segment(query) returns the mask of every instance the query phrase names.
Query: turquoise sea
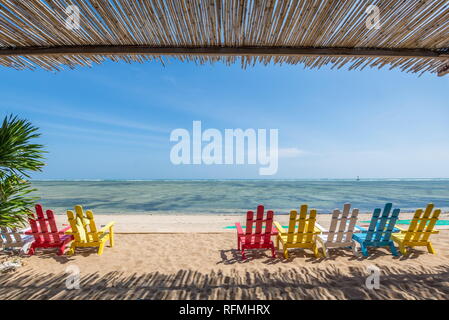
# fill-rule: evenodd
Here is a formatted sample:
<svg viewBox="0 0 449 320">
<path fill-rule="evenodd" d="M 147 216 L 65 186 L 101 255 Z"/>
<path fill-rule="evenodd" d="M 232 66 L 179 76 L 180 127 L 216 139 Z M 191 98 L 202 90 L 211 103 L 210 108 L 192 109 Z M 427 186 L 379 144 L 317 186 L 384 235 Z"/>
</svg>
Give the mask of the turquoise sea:
<svg viewBox="0 0 449 320">
<path fill-rule="evenodd" d="M 39 190 L 35 194 L 41 198 L 40 202 L 46 207 L 61 213 L 77 204 L 81 204 L 99 214 L 242 214 L 251 209 L 255 209 L 258 204 L 262 204 L 279 214 L 288 212 L 304 203 L 318 209 L 320 213 L 328 213 L 335 208 L 340 207 L 347 201 L 365 212 L 371 212 L 374 207 L 381 207 L 387 202 L 392 202 L 404 211 L 411 211 L 430 202 L 443 209 L 449 210 L 449 180 L 306 180 L 163 180 L 153 181 L 33 181 L 33 186 Z"/>
</svg>

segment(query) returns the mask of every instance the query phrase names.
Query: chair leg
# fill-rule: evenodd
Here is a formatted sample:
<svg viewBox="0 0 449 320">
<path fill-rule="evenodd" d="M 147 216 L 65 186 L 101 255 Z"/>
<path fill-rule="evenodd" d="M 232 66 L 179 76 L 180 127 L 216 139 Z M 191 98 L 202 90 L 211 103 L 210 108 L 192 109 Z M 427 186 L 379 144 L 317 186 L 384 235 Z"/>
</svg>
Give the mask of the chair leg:
<svg viewBox="0 0 449 320">
<path fill-rule="evenodd" d="M 287 247 L 284 246 L 283 249 L 284 258 L 287 259 L 289 258 L 288 250 Z"/>
<path fill-rule="evenodd" d="M 435 251 L 430 241 L 427 245 L 427 249 L 429 253 L 434 254 L 435 254 Z"/>
<path fill-rule="evenodd" d="M 241 249 L 241 244 L 240 237 L 237 237 L 238 250 L 240 251 Z"/>
<path fill-rule="evenodd" d="M 399 250 L 404 257 L 407 253 L 407 250 L 404 244 L 405 243 L 399 243 Z"/>
<path fill-rule="evenodd" d="M 35 251 L 35 247 L 34 242 L 30 247 L 28 251 L 28 255 L 34 255 Z"/>
<path fill-rule="evenodd" d="M 356 256 L 360 255 L 359 254 L 357 247 L 356 241 L 353 240 L 352 243 L 352 250 L 354 255 Z"/>
<path fill-rule="evenodd" d="M 75 249 L 76 247 L 74 242 L 73 242 L 70 247 L 70 248 L 67 253 L 69 255 L 74 255 L 75 253 Z"/>
<path fill-rule="evenodd" d="M 280 239 L 278 235 L 276 238 L 276 248 L 279 249 L 279 247 Z"/>
<path fill-rule="evenodd" d="M 21 254 L 27 254 L 32 244 L 32 242 L 27 242 L 29 243 L 25 243 L 23 247 L 21 249 Z"/>
<path fill-rule="evenodd" d="M 58 255 L 63 255 L 66 247 L 67 243 L 65 243 L 61 245 L 58 250 Z"/>
<path fill-rule="evenodd" d="M 274 245 L 275 244 L 272 244 L 271 249 L 272 253 L 272 257 L 275 258 L 276 258 L 276 251 Z"/>
<path fill-rule="evenodd" d="M 242 260 L 246 260 L 245 249 L 243 248 L 242 247 L 241 252 Z"/>
<path fill-rule="evenodd" d="M 319 242 L 321 244 L 321 248 L 323 253 L 323 257 L 325 257 L 326 259 L 327 255 L 327 249 L 324 241 L 319 237 L 317 237 L 317 243 Z"/>
<path fill-rule="evenodd" d="M 109 232 L 109 241 L 110 247 L 113 247 L 114 245 L 114 234 L 113 227 L 114 226 L 110 227 Z"/>
<path fill-rule="evenodd" d="M 312 249 L 313 252 L 316 258 L 319 258 L 320 255 L 319 254 L 318 248 L 316 244 L 317 243 L 313 244 Z"/>
<path fill-rule="evenodd" d="M 364 244 L 361 244 L 361 249 L 363 256 L 367 257 L 369 256 L 367 248 Z"/>
<path fill-rule="evenodd" d="M 328 257 L 328 250 L 325 243 L 323 242 L 321 242 L 322 246 L 323 257 L 326 258 Z"/>
<path fill-rule="evenodd" d="M 98 255 L 102 256 L 100 255 L 102 255 L 104 250 L 105 242 L 102 242 L 99 247 L 98 251 Z"/>
<path fill-rule="evenodd" d="M 391 251 L 393 255 L 393 256 L 397 256 L 399 255 L 397 250 L 395 246 L 394 247 L 394 243 L 390 243 L 390 247 L 389 245 Z"/>
</svg>

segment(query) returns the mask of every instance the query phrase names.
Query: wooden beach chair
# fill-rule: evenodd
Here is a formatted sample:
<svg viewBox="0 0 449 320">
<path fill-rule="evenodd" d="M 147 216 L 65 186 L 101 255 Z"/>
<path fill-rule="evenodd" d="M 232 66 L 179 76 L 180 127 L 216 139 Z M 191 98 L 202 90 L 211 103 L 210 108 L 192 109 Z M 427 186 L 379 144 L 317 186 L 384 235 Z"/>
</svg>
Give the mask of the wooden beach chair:
<svg viewBox="0 0 449 320">
<path fill-rule="evenodd" d="M 246 226 L 245 233 L 239 223 L 235 223 L 237 231 L 237 240 L 238 248 L 241 252 L 242 258 L 244 260 L 246 259 L 245 250 L 252 249 L 271 249 L 273 258 L 276 258 L 276 253 L 273 241 L 272 241 L 271 237 L 277 235 L 277 230 L 273 227 L 274 211 L 267 211 L 266 217 L 264 217 L 264 206 L 260 205 L 257 208 L 256 219 L 254 219 L 254 211 L 247 211 Z M 255 224 L 255 230 L 252 229 Z M 262 227 L 265 226 L 265 229 Z"/>
<path fill-rule="evenodd" d="M 319 254 L 316 241 L 317 241 L 317 235 L 321 233 L 321 231 L 317 225 L 316 227 L 316 217 L 317 211 L 312 208 L 308 214 L 308 205 L 302 205 L 300 209 L 299 219 L 297 211 L 293 210 L 290 213 L 289 224 L 288 231 L 285 231 L 279 223 L 275 221 L 274 223 L 279 233 L 276 243 L 276 247 L 279 248 L 279 243 L 282 242 L 284 257 L 288 260 L 288 249 L 293 248 L 306 248 L 311 249 L 316 257 L 319 257 Z"/>
<path fill-rule="evenodd" d="M 375 209 L 371 220 L 368 229 L 356 226 L 361 232 L 359 233 L 354 233 L 352 237 L 355 242 L 353 245 L 354 254 L 358 254 L 355 241 L 360 244 L 363 256 L 368 256 L 368 247 L 389 247 L 393 255 L 397 257 L 398 253 L 391 238 L 392 232 L 399 229 L 394 229 L 401 209 L 394 209 L 392 212 L 392 203 L 387 203 L 383 211 L 379 208 Z"/>
<path fill-rule="evenodd" d="M 72 230 L 65 232 L 74 236 L 74 240 L 67 254 L 74 254 L 76 248 L 83 247 L 98 247 L 98 255 L 102 255 L 104 249 L 105 243 L 109 240 L 110 247 L 113 247 L 114 243 L 114 221 L 110 222 L 105 226 L 102 226 L 102 229 L 98 230 L 95 223 L 93 212 L 90 210 L 84 211 L 81 205 L 77 205 L 75 208 L 76 216 L 73 211 L 67 210 L 67 216 Z"/>
<path fill-rule="evenodd" d="M 404 255 L 408 254 L 406 247 L 425 246 L 430 254 L 436 254 L 429 239 L 430 235 L 439 233 L 440 232 L 434 229 L 441 213 L 440 209 L 434 209 L 434 204 L 430 203 L 427 206 L 425 210 L 421 209 L 416 210 L 413 218 L 407 230 L 397 227 L 400 231 L 400 233 L 393 234 L 392 237 L 393 241 L 397 243 L 400 251 Z"/>
<path fill-rule="evenodd" d="M 357 220 L 358 219 L 359 209 L 353 209 L 351 214 L 351 204 L 345 203 L 343 208 L 343 212 L 336 208 L 333 212 L 330 226 L 328 231 L 317 223 L 316 226 L 323 231 L 321 234 L 317 235 L 317 240 L 322 244 L 323 253 L 325 257 L 328 255 L 328 248 L 352 247 L 353 244 L 352 237 Z"/>
<path fill-rule="evenodd" d="M 26 232 L 27 235 L 33 235 L 34 241 L 31 245 L 28 251 L 29 256 L 35 254 L 35 249 L 40 248 L 58 248 L 58 255 L 63 255 L 66 245 L 73 240 L 72 236 L 64 234 L 69 227 L 59 230 L 58 230 L 55 219 L 54 214 L 52 210 L 47 210 L 45 217 L 42 205 L 38 204 L 35 206 L 36 214 L 29 218 L 29 222 L 32 230 Z"/>
<path fill-rule="evenodd" d="M 29 245 L 35 240 L 31 235 L 24 235 L 24 231 L 20 231 L 16 228 L 0 227 L 0 248 L 6 249 L 19 250 L 24 253 L 28 250 Z"/>
</svg>

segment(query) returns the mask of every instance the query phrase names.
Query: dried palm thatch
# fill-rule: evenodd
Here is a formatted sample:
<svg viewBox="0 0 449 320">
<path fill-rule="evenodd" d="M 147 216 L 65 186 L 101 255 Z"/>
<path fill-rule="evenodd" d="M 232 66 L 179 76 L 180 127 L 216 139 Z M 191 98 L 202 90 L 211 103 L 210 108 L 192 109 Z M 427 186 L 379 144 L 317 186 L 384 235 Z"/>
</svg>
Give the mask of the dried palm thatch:
<svg viewBox="0 0 449 320">
<path fill-rule="evenodd" d="M 366 67 L 381 67 L 399 68 L 403 71 L 417 73 L 432 72 L 442 75 L 449 72 L 449 0 L 174 0 L 0 0 L 0 65 L 21 69 L 31 69 L 39 67 L 49 70 L 59 70 L 65 66 L 72 68 L 104 62 L 107 58 L 115 61 L 138 62 L 169 57 L 194 61 L 201 64 L 218 61 L 230 64 L 240 60 L 243 67 L 257 63 L 302 64 L 308 68 L 317 68 L 329 64 L 337 68 L 362 69 Z M 80 12 L 80 28 L 67 28 L 68 6 L 77 6 Z M 379 9 L 381 28 L 367 28 L 367 19 L 372 18 L 366 8 L 375 4 Z"/>
</svg>

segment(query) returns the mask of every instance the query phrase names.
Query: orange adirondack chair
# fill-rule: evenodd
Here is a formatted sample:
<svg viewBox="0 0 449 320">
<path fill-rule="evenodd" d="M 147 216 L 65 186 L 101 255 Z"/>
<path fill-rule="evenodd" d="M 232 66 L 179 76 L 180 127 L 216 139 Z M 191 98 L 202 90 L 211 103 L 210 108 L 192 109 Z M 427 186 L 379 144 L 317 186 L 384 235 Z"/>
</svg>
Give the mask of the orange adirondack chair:
<svg viewBox="0 0 449 320">
<path fill-rule="evenodd" d="M 28 251 L 28 255 L 33 255 L 36 248 L 58 248 L 58 255 L 63 255 L 66 246 L 74 239 L 72 235 L 66 235 L 64 234 L 70 227 L 59 230 L 57 228 L 53 210 L 47 210 L 46 213 L 47 217 L 45 217 L 42 205 L 38 204 L 35 207 L 36 215 L 29 219 L 31 230 L 27 231 L 26 234 L 33 235 L 34 241 Z"/>
<path fill-rule="evenodd" d="M 241 250 L 242 258 L 244 260 L 246 259 L 245 250 L 250 249 L 271 249 L 273 258 L 276 258 L 276 251 L 271 237 L 277 235 L 277 230 L 273 226 L 274 213 L 271 210 L 267 212 L 266 218 L 264 220 L 264 206 L 260 205 L 257 208 L 256 220 L 254 220 L 254 211 L 247 211 L 246 228 L 245 233 L 239 223 L 235 223 L 237 230 L 237 234 L 238 250 Z M 253 231 L 253 227 L 254 221 L 256 226 L 254 233 Z M 265 230 L 263 230 L 263 225 L 265 225 Z"/>
</svg>

